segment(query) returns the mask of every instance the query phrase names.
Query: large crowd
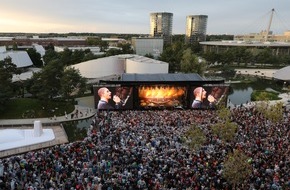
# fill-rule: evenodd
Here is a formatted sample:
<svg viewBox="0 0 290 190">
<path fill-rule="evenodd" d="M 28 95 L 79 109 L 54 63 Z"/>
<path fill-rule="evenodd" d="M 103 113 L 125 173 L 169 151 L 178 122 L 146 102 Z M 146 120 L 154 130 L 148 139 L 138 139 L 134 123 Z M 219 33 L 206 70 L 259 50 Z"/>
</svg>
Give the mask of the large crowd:
<svg viewBox="0 0 290 190">
<path fill-rule="evenodd" d="M 0 163 L 0 189 L 51 190 L 90 190 L 94 189 L 103 190 L 168 190 L 185 190 L 190 189 L 195 190 L 233 189 L 232 185 L 223 178 L 224 168 L 223 164 L 228 154 L 235 149 L 243 151 L 251 160 L 252 171 L 250 177 L 241 183 L 237 184 L 236 189 L 290 189 L 290 138 L 289 113 L 285 112 L 282 121 L 274 123 L 266 119 L 253 108 L 238 107 L 231 110 L 231 120 L 239 125 L 233 142 L 225 142 L 211 132 L 211 125 L 220 121 L 215 110 L 159 110 L 135 111 L 131 110 L 125 111 L 99 112 L 97 113 L 88 129 L 87 137 L 80 141 L 60 145 L 2 159 Z M 190 149 L 183 141 L 184 134 L 194 123 L 205 133 L 207 140 L 198 150 Z"/>
</svg>

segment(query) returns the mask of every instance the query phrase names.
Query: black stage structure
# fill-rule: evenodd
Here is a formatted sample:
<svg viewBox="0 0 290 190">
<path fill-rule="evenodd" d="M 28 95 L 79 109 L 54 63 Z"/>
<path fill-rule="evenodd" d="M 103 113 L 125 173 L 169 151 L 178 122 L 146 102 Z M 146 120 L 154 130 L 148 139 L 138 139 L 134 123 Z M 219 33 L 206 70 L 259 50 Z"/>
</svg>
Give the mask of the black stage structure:
<svg viewBox="0 0 290 190">
<path fill-rule="evenodd" d="M 95 108 L 100 110 L 107 109 L 111 110 L 120 109 L 125 110 L 129 109 L 133 110 L 164 109 L 207 109 L 216 108 L 217 105 L 224 104 L 225 107 L 228 94 L 229 85 L 225 84 L 224 79 L 206 79 L 195 73 L 186 74 L 176 73 L 170 74 L 123 74 L 119 80 L 101 80 L 99 84 L 93 86 L 95 103 Z M 110 94 L 107 98 L 107 103 L 111 106 L 102 107 L 98 106 L 101 98 L 101 88 L 108 90 Z M 198 99 L 201 104 L 197 107 L 193 107 L 193 102 Z M 209 101 L 210 96 L 214 97 L 214 102 Z M 118 97 L 120 101 L 116 103 L 116 96 Z"/>
</svg>

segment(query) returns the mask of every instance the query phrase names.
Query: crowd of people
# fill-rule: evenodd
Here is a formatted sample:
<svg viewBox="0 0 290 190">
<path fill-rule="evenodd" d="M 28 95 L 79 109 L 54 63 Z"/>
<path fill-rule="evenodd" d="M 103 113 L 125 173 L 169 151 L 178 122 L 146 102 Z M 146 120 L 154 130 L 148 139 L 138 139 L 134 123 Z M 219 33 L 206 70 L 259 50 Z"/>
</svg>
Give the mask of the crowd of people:
<svg viewBox="0 0 290 190">
<path fill-rule="evenodd" d="M 208 190 L 233 188 L 229 182 L 223 178 L 223 164 L 228 154 L 235 149 L 243 151 L 250 159 L 252 170 L 250 177 L 235 187 L 239 189 L 290 189 L 290 138 L 289 113 L 285 112 L 283 120 L 277 123 L 273 123 L 265 118 L 253 108 L 238 107 L 231 110 L 231 120 L 239 125 L 235 138 L 232 142 L 225 142 L 211 132 L 211 125 L 220 121 L 215 110 L 154 110 L 139 111 L 127 110 L 109 112 L 105 111 L 97 113 L 88 129 L 87 137 L 80 141 L 60 145 L 2 159 L 0 163 L 0 189 L 51 190 L 57 189 L 64 190 L 90 190 L 94 189 L 103 190 L 142 190 L 176 190 L 199 189 Z M 194 124 L 202 129 L 207 139 L 201 148 L 196 150 L 190 149 L 184 142 L 184 134 Z"/>
</svg>

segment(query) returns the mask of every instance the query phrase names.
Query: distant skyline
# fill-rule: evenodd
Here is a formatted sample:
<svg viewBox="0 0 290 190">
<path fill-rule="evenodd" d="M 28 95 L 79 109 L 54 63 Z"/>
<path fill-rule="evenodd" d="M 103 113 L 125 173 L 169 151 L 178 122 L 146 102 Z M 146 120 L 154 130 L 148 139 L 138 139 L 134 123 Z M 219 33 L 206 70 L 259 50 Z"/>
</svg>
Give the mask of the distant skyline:
<svg viewBox="0 0 290 190">
<path fill-rule="evenodd" d="M 104 1 L 98 0 L 30 0 L 23 1 L 19 0 L 4 0 L 1 2 L 0 15 L 0 33 L 16 32 L 31 33 L 65 33 L 74 32 L 78 33 L 82 32 L 87 33 L 117 33 L 140 34 L 149 34 L 150 28 L 150 13 L 157 12 L 168 12 L 173 13 L 173 34 L 185 34 L 186 20 L 186 16 L 191 15 L 208 15 L 207 34 L 241 34 L 256 33 L 267 29 L 269 23 L 271 11 L 274 7 L 275 13 L 272 22 L 271 30 L 276 34 L 281 34 L 287 30 L 290 30 L 290 4 L 289 0 L 245 0 L 241 1 L 235 0 L 221 0 L 217 1 L 209 0 L 194 0 L 190 1 L 162 0 L 155 1 L 151 0 L 142 1 L 138 0 L 108 0 Z"/>
</svg>

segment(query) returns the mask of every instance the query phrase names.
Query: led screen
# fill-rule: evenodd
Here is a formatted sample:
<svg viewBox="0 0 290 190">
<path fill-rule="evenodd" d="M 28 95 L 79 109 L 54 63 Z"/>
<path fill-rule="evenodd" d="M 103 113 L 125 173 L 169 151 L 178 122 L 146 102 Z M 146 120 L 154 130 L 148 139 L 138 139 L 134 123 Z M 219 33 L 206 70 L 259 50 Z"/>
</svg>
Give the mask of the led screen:
<svg viewBox="0 0 290 190">
<path fill-rule="evenodd" d="M 101 110 L 107 110 L 128 109 L 133 109 L 133 87 L 123 86 L 97 86 L 99 87 L 94 87 L 95 107 L 96 109 Z"/>
<path fill-rule="evenodd" d="M 148 107 L 184 107 L 184 105 L 186 101 L 186 94 L 187 92 L 186 87 L 177 86 L 163 85 L 144 85 L 146 86 L 142 86 L 138 87 L 139 106 L 144 108 Z"/>
<path fill-rule="evenodd" d="M 218 105 L 226 106 L 226 100 L 228 92 L 228 86 L 195 86 L 191 88 L 192 95 L 190 99 L 190 107 L 193 109 L 213 109 L 217 108 Z"/>
</svg>

